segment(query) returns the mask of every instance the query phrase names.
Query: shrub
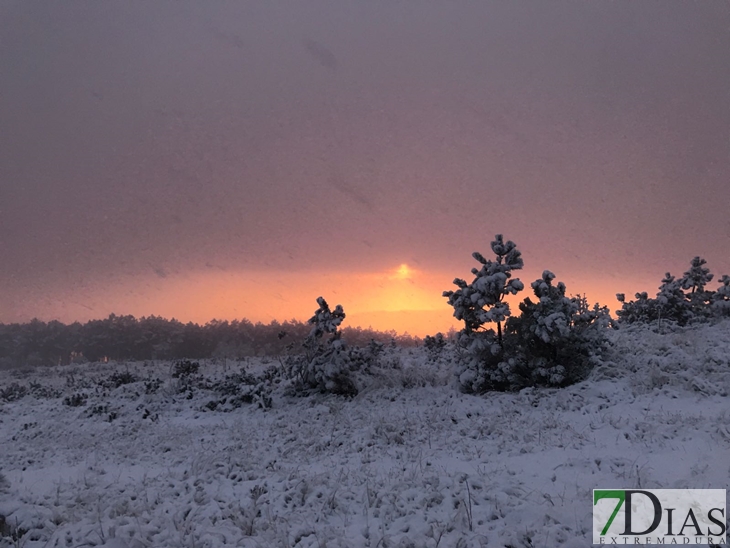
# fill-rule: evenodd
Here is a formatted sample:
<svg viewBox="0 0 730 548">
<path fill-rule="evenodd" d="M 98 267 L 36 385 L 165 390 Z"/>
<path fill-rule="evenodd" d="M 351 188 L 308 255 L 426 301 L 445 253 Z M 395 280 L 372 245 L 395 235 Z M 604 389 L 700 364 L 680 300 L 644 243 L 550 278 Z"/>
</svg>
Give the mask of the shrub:
<svg viewBox="0 0 730 548">
<path fill-rule="evenodd" d="M 104 388 L 113 389 L 118 388 L 122 386 L 127 384 L 131 384 L 139 381 L 139 377 L 128 371 L 123 372 L 116 372 L 112 374 L 109 378 L 101 381 L 98 383 Z"/>
<path fill-rule="evenodd" d="M 200 363 L 184 360 L 174 363 L 172 377 L 179 380 L 177 387 L 178 394 L 187 392 L 187 398 L 192 399 L 194 389 L 204 388 L 202 389 L 210 388 L 209 384 L 202 376 L 198 374 L 200 367 Z"/>
<path fill-rule="evenodd" d="M 677 280 L 668 272 L 667 272 L 659 288 L 656 299 L 654 309 L 657 319 L 663 319 L 676 322 L 680 325 L 684 325 L 693 318 L 693 310 L 689 301 L 683 290 L 685 283 L 683 279 Z"/>
<path fill-rule="evenodd" d="M 152 378 L 144 381 L 145 393 L 149 395 L 157 393 L 157 392 L 163 383 L 161 379 L 157 378 Z"/>
<path fill-rule="evenodd" d="M 730 300 L 730 279 L 723 275 L 718 291 L 711 291 L 706 289 L 707 284 L 713 279 L 713 274 L 705 267 L 706 261 L 698 256 L 692 259 L 689 268 L 679 280 L 667 272 L 659 287 L 656 298 L 649 298 L 647 293 L 636 293 L 634 301 L 626 301 L 625 294 L 617 294 L 617 300 L 622 303 L 622 308 L 616 313 L 621 323 L 633 323 L 670 322 L 682 326 L 691 322 L 708 321 L 714 316 L 722 316 L 730 312 L 730 305 L 723 304 Z"/>
<path fill-rule="evenodd" d="M 705 290 L 706 285 L 713 279 L 714 275 L 710 273 L 709 269 L 705 267 L 706 261 L 697 255 L 690 261 L 690 269 L 685 272 L 681 281 L 682 289 L 689 290 L 690 300 L 695 301 L 700 304 L 708 302 L 708 294 Z"/>
<path fill-rule="evenodd" d="M 424 339 L 424 347 L 428 353 L 428 362 L 435 362 L 441 355 L 443 351 L 447 346 L 447 342 L 443 334 L 439 332 L 434 336 L 427 335 Z"/>
<path fill-rule="evenodd" d="M 515 390 L 530 386 L 564 386 L 585 378 L 593 365 L 594 355 L 603 351 L 606 344 L 605 329 L 610 323 L 609 311 L 596 305 L 591 309 L 584 297 L 567 297 L 564 283 L 553 284 L 556 275 L 546 269 L 541 278 L 531 284 L 537 302 L 527 298 L 519 306 L 521 313 L 519 317 L 512 316 L 508 306 L 502 300 L 506 295 L 515 294 L 524 287 L 518 279 L 510 280 L 512 270 L 523 268 L 523 261 L 513 242 L 504 243 L 500 234 L 491 246 L 497 257 L 495 262 L 487 261 L 476 252 L 473 256 L 484 265 L 481 270 L 473 269 L 474 281 L 470 284 L 458 279 L 453 282 L 461 289 L 444 293 L 455 310 L 454 315 L 466 323 L 456 338 L 459 385 L 466 392 L 480 393 L 490 390 Z M 483 327 L 488 322 L 497 322 L 497 332 Z M 440 344 L 434 339 L 428 341 L 428 349 L 434 349 Z M 506 320 L 504 332 L 500 322 Z"/>
<path fill-rule="evenodd" d="M 13 402 L 21 399 L 27 395 L 29 391 L 27 387 L 14 382 L 5 388 L 0 389 L 0 400 L 7 402 Z"/>
<path fill-rule="evenodd" d="M 87 398 L 86 394 L 77 393 L 70 396 L 64 397 L 64 404 L 71 407 L 78 407 L 82 406 L 86 404 Z"/>
<path fill-rule="evenodd" d="M 361 353 L 356 349 L 348 349 L 341 337 L 340 325 L 346 316 L 341 305 L 337 305 L 333 311 L 321 295 L 317 300 L 319 307 L 308 321 L 312 327 L 303 344 L 304 354 L 289 357 L 288 362 L 289 375 L 295 380 L 295 389 L 300 392 L 315 390 L 343 395 L 356 395 L 358 390 L 351 374 L 361 368 L 363 360 Z"/>
<path fill-rule="evenodd" d="M 188 360 L 182 360 L 174 364 L 172 376 L 174 378 L 184 378 L 191 377 L 198 374 L 201 365 L 197 362 L 192 362 Z"/>
<path fill-rule="evenodd" d="M 260 376 L 254 376 L 244 371 L 226 376 L 223 380 L 212 384 L 211 388 L 224 397 L 211 401 L 205 406 L 210 410 L 220 409 L 227 411 L 238 408 L 245 404 L 256 404 L 263 409 L 272 408 L 272 392 L 281 379 L 281 371 L 274 367 L 270 367 Z"/>
<path fill-rule="evenodd" d="M 541 279 L 532 283 L 534 294 L 539 299 L 535 302 L 528 298 L 520 304 L 521 316 L 510 319 L 508 329 L 513 342 L 513 358 L 505 368 L 506 380 L 512 388 L 520 388 L 527 386 L 564 386 L 583 380 L 593 368 L 594 357 L 606 349 L 607 341 L 604 330 L 611 324 L 608 308 L 595 305 L 591 308 L 584 297 L 566 297 L 566 286 L 561 281 L 556 285 L 551 284 L 555 277 L 551 271 L 544 271 Z"/>
<path fill-rule="evenodd" d="M 108 413 L 109 409 L 108 404 L 100 404 L 92 407 L 85 413 L 88 417 L 99 415 L 103 415 Z"/>
<path fill-rule="evenodd" d="M 647 292 L 635 293 L 635 300 L 627 302 L 624 294 L 617 294 L 616 298 L 622 305 L 621 310 L 617 311 L 617 315 L 620 320 L 627 323 L 647 323 L 658 317 L 657 307 L 657 303 L 655 299 L 650 299 Z"/>
<path fill-rule="evenodd" d="M 60 397 L 62 391 L 50 387 L 44 386 L 38 383 L 31 381 L 29 384 L 30 392 L 35 398 L 42 399 L 52 399 Z"/>
<path fill-rule="evenodd" d="M 720 316 L 730 316 L 730 276 L 726 275 L 723 275 L 720 281 L 720 286 L 713 296 L 712 302 L 712 306 L 714 313 Z"/>
</svg>

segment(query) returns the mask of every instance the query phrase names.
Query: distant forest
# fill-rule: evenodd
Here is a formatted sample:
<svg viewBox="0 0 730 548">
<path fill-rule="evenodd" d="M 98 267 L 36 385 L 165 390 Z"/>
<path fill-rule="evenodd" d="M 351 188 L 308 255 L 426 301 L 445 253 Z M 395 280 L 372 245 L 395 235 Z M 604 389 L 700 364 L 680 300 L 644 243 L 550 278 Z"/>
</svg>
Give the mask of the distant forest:
<svg viewBox="0 0 730 548">
<path fill-rule="evenodd" d="M 188 323 L 153 316 L 138 318 L 130 315 L 118 316 L 113 314 L 105 319 L 67 325 L 58 321 L 45 322 L 35 319 L 27 323 L 0 324 L 0 368 L 27 365 L 45 366 L 111 360 L 152 360 L 222 358 L 235 358 L 278 355 L 289 352 L 298 353 L 311 328 L 309 324 L 295 320 L 265 324 L 246 320 L 222 321 L 214 320 L 204 325 Z M 363 346 L 374 340 L 381 343 L 391 343 L 403 346 L 415 346 L 421 343 L 420 338 L 389 331 L 383 332 L 370 329 L 347 327 L 342 330 L 343 339 L 350 345 Z"/>
</svg>

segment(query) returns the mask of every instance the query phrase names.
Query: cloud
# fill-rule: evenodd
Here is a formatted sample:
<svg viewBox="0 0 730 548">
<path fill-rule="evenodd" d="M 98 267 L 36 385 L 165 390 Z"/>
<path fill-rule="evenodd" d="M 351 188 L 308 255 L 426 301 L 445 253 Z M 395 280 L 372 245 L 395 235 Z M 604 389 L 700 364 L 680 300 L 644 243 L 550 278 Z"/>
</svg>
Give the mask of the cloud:
<svg viewBox="0 0 730 548">
<path fill-rule="evenodd" d="M 334 54 L 325 46 L 317 41 L 306 38 L 303 41 L 303 46 L 308 53 L 324 67 L 333 72 L 337 70 L 338 62 Z"/>
</svg>

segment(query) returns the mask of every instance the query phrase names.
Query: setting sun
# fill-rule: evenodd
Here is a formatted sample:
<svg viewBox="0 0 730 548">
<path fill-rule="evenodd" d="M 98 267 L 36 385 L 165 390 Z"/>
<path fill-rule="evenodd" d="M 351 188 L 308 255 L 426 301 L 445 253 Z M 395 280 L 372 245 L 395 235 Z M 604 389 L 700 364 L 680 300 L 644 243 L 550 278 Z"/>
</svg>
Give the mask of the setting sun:
<svg viewBox="0 0 730 548">
<path fill-rule="evenodd" d="M 410 279 L 412 276 L 413 271 L 411 270 L 407 264 L 403 263 L 404 264 L 401 264 L 397 270 L 397 278 L 400 279 Z"/>
</svg>

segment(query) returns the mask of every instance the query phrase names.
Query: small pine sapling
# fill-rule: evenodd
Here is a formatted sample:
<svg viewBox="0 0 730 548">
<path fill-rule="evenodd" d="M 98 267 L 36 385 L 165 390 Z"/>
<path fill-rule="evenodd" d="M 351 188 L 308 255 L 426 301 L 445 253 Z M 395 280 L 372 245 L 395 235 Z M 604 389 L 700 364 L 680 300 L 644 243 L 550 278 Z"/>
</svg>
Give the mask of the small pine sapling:
<svg viewBox="0 0 730 548">
<path fill-rule="evenodd" d="M 678 280 L 668 272 L 667 272 L 659 288 L 656 299 L 656 310 L 653 319 L 658 320 L 666 319 L 667 320 L 675 321 L 680 325 L 686 324 L 692 316 L 691 308 L 683 289 L 685 283 L 684 279 Z"/>
<path fill-rule="evenodd" d="M 510 314 L 509 304 L 502 299 L 508 295 L 515 295 L 525 287 L 519 279 L 511 279 L 512 271 L 522 269 L 524 264 L 520 252 L 512 241 L 504 242 L 502 234 L 497 234 L 490 246 L 496 257 L 495 261 L 487 260 L 480 252 L 475 252 L 471 255 L 482 265 L 480 269 L 474 268 L 470 271 L 475 277 L 471 283 L 457 277 L 453 282 L 459 289 L 450 291 L 444 291 L 443 295 L 454 309 L 454 317 L 465 322 L 464 334 L 469 335 L 483 328 L 484 324 L 493 322 L 497 324 L 497 338 L 499 345 L 503 346 L 502 324 Z"/>
<path fill-rule="evenodd" d="M 690 267 L 684 274 L 681 280 L 682 288 L 689 291 L 686 297 L 694 315 L 703 316 L 708 316 L 711 312 L 711 306 L 714 292 L 705 289 L 707 285 L 711 282 L 714 276 L 709 269 L 705 267 L 706 261 L 698 256 L 692 259 Z"/>
<path fill-rule="evenodd" d="M 342 338 L 339 327 L 346 316 L 341 305 L 337 305 L 332 311 L 324 298 L 320 296 L 317 300 L 319 307 L 308 321 L 312 327 L 303 344 L 305 353 L 295 364 L 295 375 L 300 383 L 304 388 L 317 389 L 323 391 L 346 395 L 352 395 L 357 394 L 357 390 L 350 376 L 352 367 L 355 363 Z M 324 340 L 325 335 L 329 335 L 328 339 Z"/>
<path fill-rule="evenodd" d="M 582 380 L 591 368 L 593 355 L 600 353 L 605 345 L 605 330 L 610 324 L 610 316 L 607 308 L 596 304 L 591 308 L 585 297 L 567 297 L 565 283 L 559 282 L 553 286 L 555 275 L 547 270 L 531 286 L 537 301 L 527 298 L 518 306 L 522 312 L 521 316 L 509 319 L 508 326 L 510 333 L 515 333 L 514 352 L 516 357 L 508 369 L 513 386 L 518 387 L 532 385 L 562 386 Z"/>
<path fill-rule="evenodd" d="M 712 308 L 715 313 L 721 316 L 730 316 L 730 276 L 724 274 L 721 279 L 719 288 L 714 292 L 713 297 Z"/>
</svg>

